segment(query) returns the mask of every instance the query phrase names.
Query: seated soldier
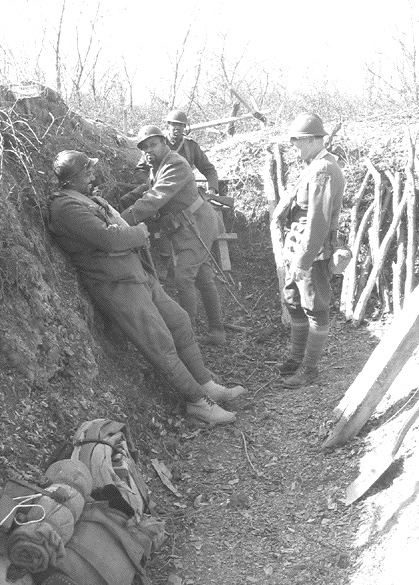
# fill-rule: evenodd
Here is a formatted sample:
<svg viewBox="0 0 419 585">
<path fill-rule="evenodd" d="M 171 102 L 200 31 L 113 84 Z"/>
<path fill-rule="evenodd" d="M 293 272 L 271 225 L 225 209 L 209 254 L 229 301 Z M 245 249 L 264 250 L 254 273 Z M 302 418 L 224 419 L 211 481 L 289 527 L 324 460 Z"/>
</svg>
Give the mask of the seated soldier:
<svg viewBox="0 0 419 585">
<path fill-rule="evenodd" d="M 167 295 L 154 276 L 148 271 L 146 262 L 141 260 L 141 248 L 147 245 L 148 232 L 143 223 L 131 226 L 101 197 L 92 197 L 94 174 L 93 168 L 99 159 L 91 159 L 84 153 L 70 150 L 58 153 L 52 166 L 59 182 L 60 190 L 52 195 L 49 207 L 50 219 L 50 228 L 58 244 L 67 252 L 77 268 L 82 281 L 99 309 L 118 325 L 139 350 L 186 400 L 187 413 L 210 424 L 228 423 L 235 420 L 235 413 L 224 410 L 216 403 L 234 399 L 246 390 L 242 387 L 227 388 L 213 381 L 211 373 L 205 366 L 187 314 L 176 302 Z"/>
</svg>

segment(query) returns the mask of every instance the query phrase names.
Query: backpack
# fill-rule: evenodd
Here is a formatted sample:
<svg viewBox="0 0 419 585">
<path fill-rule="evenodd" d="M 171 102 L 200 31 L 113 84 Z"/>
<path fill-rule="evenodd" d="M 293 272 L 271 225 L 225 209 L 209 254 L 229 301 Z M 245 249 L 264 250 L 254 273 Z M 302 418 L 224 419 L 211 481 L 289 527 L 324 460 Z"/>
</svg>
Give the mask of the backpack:
<svg viewBox="0 0 419 585">
<path fill-rule="evenodd" d="M 133 445 L 128 426 L 124 423 L 105 419 L 96 419 L 84 423 L 76 430 L 71 447 L 67 445 L 60 449 L 60 454 L 82 462 L 89 469 L 93 479 L 92 500 L 87 501 L 80 518 L 76 524 L 73 536 L 65 547 L 66 555 L 57 564 L 58 569 L 79 583 L 93 585 L 131 585 L 136 574 L 143 585 L 151 584 L 144 569 L 145 562 L 152 552 L 160 547 L 164 540 L 164 523 L 146 514 L 149 510 L 149 499 L 147 487 L 138 471 L 136 463 L 137 453 Z"/>
</svg>

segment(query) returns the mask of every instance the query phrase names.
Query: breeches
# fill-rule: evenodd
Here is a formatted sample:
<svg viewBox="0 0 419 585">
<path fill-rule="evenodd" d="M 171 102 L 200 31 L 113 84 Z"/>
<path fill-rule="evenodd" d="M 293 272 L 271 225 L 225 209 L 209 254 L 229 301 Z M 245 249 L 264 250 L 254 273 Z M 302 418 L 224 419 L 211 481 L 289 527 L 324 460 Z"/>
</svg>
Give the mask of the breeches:
<svg viewBox="0 0 419 585">
<path fill-rule="evenodd" d="M 328 267 L 329 259 L 314 261 L 305 278 L 297 282 L 291 280 L 288 266 L 286 268 L 285 275 L 284 300 L 290 315 L 296 318 L 311 315 L 315 315 L 319 325 L 327 325 L 329 321 L 329 314 L 331 295 L 331 274 Z"/>
<path fill-rule="evenodd" d="M 185 239 L 179 244 L 173 243 L 176 255 L 175 280 L 180 305 L 187 311 L 193 325 L 197 314 L 198 302 L 196 288 L 200 291 L 205 310 L 208 318 L 210 329 L 222 329 L 221 307 L 213 269 L 211 265 L 209 253 L 216 233 L 202 233 L 205 247 L 190 227 L 189 233 L 185 234 Z"/>
<path fill-rule="evenodd" d="M 203 395 L 200 385 L 210 380 L 212 376 L 203 364 L 201 355 L 195 340 L 188 315 L 176 302 L 167 295 L 159 283 L 149 275 L 148 281 L 142 284 L 124 281 L 103 283 L 86 279 L 85 284 L 98 307 L 111 319 L 117 323 L 131 341 L 140 351 L 168 380 L 173 386 L 190 400 L 197 400 Z"/>
</svg>

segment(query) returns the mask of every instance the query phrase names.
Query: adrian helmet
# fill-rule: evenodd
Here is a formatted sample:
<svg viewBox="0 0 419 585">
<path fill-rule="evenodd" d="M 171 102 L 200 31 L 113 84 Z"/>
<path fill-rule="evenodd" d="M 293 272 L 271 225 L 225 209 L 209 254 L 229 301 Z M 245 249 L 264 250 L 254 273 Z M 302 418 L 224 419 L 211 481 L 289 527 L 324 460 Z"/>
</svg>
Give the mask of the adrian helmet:
<svg viewBox="0 0 419 585">
<path fill-rule="evenodd" d="M 167 115 L 166 120 L 166 122 L 183 123 L 185 126 L 188 125 L 188 120 L 186 115 L 184 111 L 178 110 L 173 110 Z"/>
<path fill-rule="evenodd" d="M 296 117 L 290 126 L 288 134 L 290 138 L 309 137 L 315 136 L 316 137 L 322 137 L 328 134 L 325 130 L 321 118 L 316 114 L 304 112 Z"/>
<path fill-rule="evenodd" d="M 91 158 L 82 152 L 74 150 L 64 150 L 57 154 L 53 162 L 53 170 L 61 183 L 64 183 L 77 176 L 82 170 L 91 168 L 93 166 L 98 162 L 98 158 Z"/>
<path fill-rule="evenodd" d="M 137 138 L 137 146 L 140 150 L 141 148 L 141 144 L 148 138 L 155 136 L 163 137 L 164 139 L 164 136 L 163 132 L 156 126 L 152 125 L 148 125 L 141 128 L 140 129 Z"/>
</svg>

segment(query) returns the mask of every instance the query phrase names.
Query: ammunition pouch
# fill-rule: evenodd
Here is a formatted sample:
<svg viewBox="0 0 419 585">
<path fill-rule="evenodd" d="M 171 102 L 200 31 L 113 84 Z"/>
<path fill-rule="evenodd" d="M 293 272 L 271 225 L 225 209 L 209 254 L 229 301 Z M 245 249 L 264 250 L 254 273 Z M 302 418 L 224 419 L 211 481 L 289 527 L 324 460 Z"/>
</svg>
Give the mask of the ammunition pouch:
<svg viewBox="0 0 419 585">
<path fill-rule="evenodd" d="M 161 216 L 158 223 L 159 227 L 166 235 L 170 236 L 177 232 L 181 227 L 182 223 L 174 214 L 168 213 Z"/>
</svg>

